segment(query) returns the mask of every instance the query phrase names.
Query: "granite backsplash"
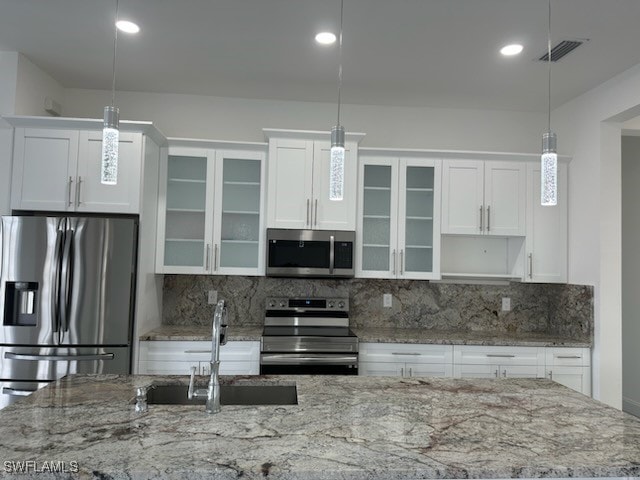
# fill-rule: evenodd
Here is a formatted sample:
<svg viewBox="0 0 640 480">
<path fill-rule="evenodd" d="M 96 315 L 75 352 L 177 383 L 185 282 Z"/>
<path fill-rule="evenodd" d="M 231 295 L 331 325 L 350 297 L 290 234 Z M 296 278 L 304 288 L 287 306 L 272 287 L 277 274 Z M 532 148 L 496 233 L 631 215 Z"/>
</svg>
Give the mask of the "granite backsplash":
<svg viewBox="0 0 640 480">
<path fill-rule="evenodd" d="M 593 335 L 593 287 L 584 285 L 511 283 L 504 285 L 455 284 L 408 280 L 359 279 L 307 279 L 230 276 L 164 275 L 163 325 L 210 325 L 213 307 L 207 304 L 207 291 L 217 290 L 219 298 L 225 298 L 230 305 L 229 324 L 238 326 L 261 324 L 264 316 L 265 298 L 275 296 L 328 297 L 348 297 L 350 301 L 350 315 L 352 326 L 361 328 L 374 327 L 418 328 L 438 330 L 508 333 L 547 333 L 577 340 L 591 340 Z M 393 295 L 393 308 L 383 308 L 382 298 L 385 292 Z M 511 298 L 511 311 L 501 312 L 501 300 L 504 296 Z"/>
</svg>

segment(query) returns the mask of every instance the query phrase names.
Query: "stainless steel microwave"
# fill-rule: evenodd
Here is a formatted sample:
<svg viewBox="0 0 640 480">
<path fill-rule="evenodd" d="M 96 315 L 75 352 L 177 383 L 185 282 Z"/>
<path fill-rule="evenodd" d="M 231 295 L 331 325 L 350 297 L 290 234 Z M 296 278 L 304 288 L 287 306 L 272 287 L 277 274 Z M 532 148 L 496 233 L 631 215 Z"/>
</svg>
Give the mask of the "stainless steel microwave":
<svg viewBox="0 0 640 480">
<path fill-rule="evenodd" d="M 284 277 L 329 277 L 346 278 L 354 276 L 355 231 L 337 231 L 290 229 L 267 229 L 267 252 L 266 275 Z"/>
</svg>

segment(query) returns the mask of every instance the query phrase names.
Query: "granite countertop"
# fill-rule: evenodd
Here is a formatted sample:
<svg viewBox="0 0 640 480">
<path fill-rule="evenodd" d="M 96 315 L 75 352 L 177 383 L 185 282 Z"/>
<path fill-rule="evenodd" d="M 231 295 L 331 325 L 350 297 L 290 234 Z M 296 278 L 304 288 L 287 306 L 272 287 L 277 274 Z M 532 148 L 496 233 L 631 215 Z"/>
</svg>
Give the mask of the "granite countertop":
<svg viewBox="0 0 640 480">
<path fill-rule="evenodd" d="M 0 447 L 4 469 L 0 469 L 0 477 L 16 478 L 7 468 L 13 462 L 29 460 L 41 471 L 44 462 L 62 462 L 71 473 L 46 475 L 33 471 L 18 478 L 201 479 L 349 480 L 382 479 L 573 477 L 627 477 L 640 475 L 640 420 L 545 379 L 457 379 L 329 376 L 283 377 L 222 377 L 223 383 L 276 383 L 297 385 L 298 405 L 278 406 L 224 406 L 218 415 L 206 415 L 203 406 L 150 405 L 146 413 L 134 413 L 132 402 L 135 387 L 153 383 L 187 382 L 187 377 L 105 376 L 73 376 L 62 379 L 0 412 Z"/>
<path fill-rule="evenodd" d="M 368 328 L 352 327 L 361 342 L 386 343 L 411 343 L 465 345 L 541 346 L 592 347 L 592 342 L 585 340 L 578 340 L 547 334 L 533 333 L 501 334 L 481 332 L 447 331 L 415 328 Z M 145 334 L 140 336 L 140 340 L 211 341 L 211 326 L 196 326 L 162 325 Z M 227 331 L 227 339 L 233 341 L 259 341 L 262 336 L 263 325 L 237 326 L 230 325 Z"/>
</svg>

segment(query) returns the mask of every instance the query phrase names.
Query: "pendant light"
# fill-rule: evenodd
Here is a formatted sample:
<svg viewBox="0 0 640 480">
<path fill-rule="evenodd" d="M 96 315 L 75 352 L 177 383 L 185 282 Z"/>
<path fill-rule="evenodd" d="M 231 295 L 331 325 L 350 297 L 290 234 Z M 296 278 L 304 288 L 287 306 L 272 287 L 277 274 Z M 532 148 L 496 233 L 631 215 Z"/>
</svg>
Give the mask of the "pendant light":
<svg viewBox="0 0 640 480">
<path fill-rule="evenodd" d="M 104 108 L 104 119 L 102 149 L 101 176 L 101 183 L 107 185 L 117 185 L 118 161 L 119 131 L 119 110 L 115 105 L 116 58 L 117 44 L 117 33 L 118 29 L 116 25 L 118 18 L 118 6 L 119 0 L 116 0 L 116 9 L 114 27 L 114 46 L 113 53 L 111 105 Z"/>
<path fill-rule="evenodd" d="M 542 143 L 541 168 L 541 206 L 553 206 L 557 205 L 557 139 L 556 134 L 551 131 L 551 30 L 551 0 L 548 3 L 548 128 L 547 132 L 543 134 Z"/>
<path fill-rule="evenodd" d="M 341 0 L 340 19 L 339 46 L 338 94 L 338 107 L 337 124 L 331 129 L 331 139 L 329 183 L 329 199 L 333 201 L 342 201 L 344 196 L 344 173 L 345 151 L 345 129 L 340 124 L 341 91 L 342 79 L 342 50 L 343 10 L 344 0 Z"/>
</svg>

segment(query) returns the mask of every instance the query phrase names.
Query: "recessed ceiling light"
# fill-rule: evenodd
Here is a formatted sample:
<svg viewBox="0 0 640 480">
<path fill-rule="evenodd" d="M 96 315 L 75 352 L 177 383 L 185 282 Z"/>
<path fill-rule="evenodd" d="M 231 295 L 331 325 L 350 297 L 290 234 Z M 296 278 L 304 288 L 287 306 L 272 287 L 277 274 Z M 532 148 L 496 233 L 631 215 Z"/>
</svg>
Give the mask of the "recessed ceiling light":
<svg viewBox="0 0 640 480">
<path fill-rule="evenodd" d="M 140 31 L 140 27 L 136 24 L 130 21 L 126 20 L 118 20 L 120 21 L 116 22 L 116 27 L 120 30 L 126 33 L 134 34 L 139 32 Z"/>
<path fill-rule="evenodd" d="M 500 49 L 500 53 L 505 56 L 513 56 L 518 54 L 522 52 L 523 48 L 524 47 L 520 44 L 512 44 L 504 46 Z"/>
<path fill-rule="evenodd" d="M 336 39 L 336 35 L 330 32 L 319 32 L 315 37 L 316 42 L 317 42 L 323 45 L 329 45 L 335 43 Z"/>
</svg>

